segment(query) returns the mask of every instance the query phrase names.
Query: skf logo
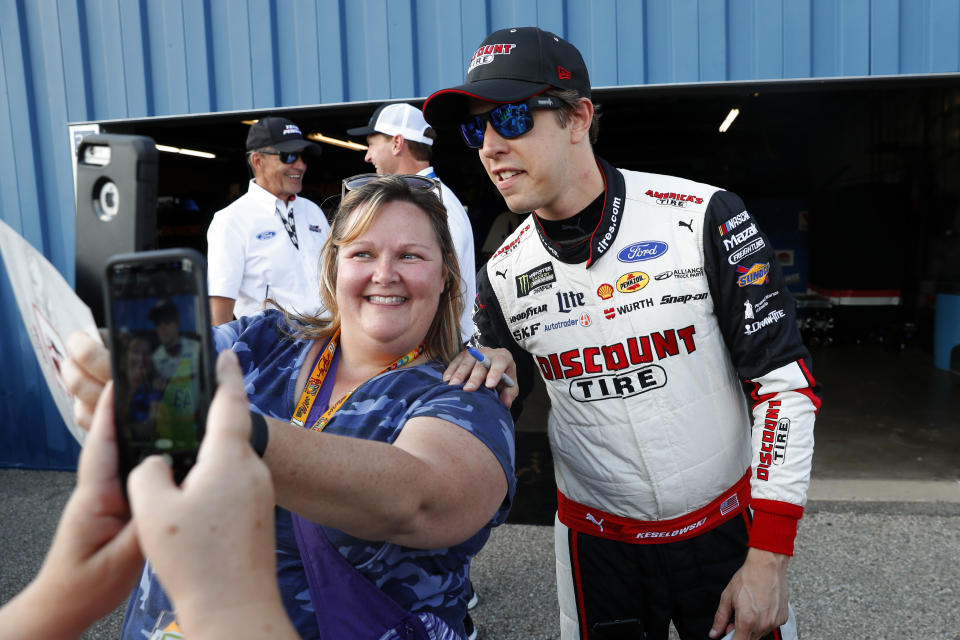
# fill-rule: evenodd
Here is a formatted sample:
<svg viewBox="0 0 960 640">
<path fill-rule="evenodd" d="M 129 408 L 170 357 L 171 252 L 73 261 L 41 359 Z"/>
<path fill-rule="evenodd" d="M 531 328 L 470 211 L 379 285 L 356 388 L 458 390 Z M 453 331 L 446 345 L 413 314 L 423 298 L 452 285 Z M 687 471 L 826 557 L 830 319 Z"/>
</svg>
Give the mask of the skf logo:
<svg viewBox="0 0 960 640">
<path fill-rule="evenodd" d="M 747 211 L 744 211 L 731 218 L 724 223 L 718 226 L 720 236 L 724 236 L 732 230 L 744 222 L 750 219 L 750 217 Z"/>
<path fill-rule="evenodd" d="M 618 290 L 623 293 L 633 293 L 642 290 L 650 281 L 649 276 L 643 272 L 630 272 L 621 275 L 616 284 Z"/>
<path fill-rule="evenodd" d="M 267 240 L 272 238 L 277 234 L 273 231 L 265 231 L 257 234 L 256 238 L 259 240 Z"/>
<path fill-rule="evenodd" d="M 761 286 L 769 281 L 770 263 L 754 263 L 751 267 L 747 268 L 739 265 L 736 268 L 737 272 L 741 274 L 737 279 L 738 287 L 743 288 L 750 285 Z"/>
<path fill-rule="evenodd" d="M 516 44 L 493 44 L 480 47 L 471 58 L 468 69 L 468 73 L 478 66 L 488 64 L 494 61 L 496 55 L 504 54 L 509 55 Z"/>
<path fill-rule="evenodd" d="M 529 295 L 533 291 L 550 284 L 556 281 L 554 270 L 552 264 L 548 262 L 540 265 L 516 277 L 517 293 L 517 298 Z"/>
<path fill-rule="evenodd" d="M 597 290 L 597 295 L 603 300 L 607 300 L 612 298 L 614 291 L 613 286 L 607 283 L 605 283 L 599 286 Z"/>
<path fill-rule="evenodd" d="M 760 456 L 760 460 L 757 470 L 757 479 L 765 481 L 769 479 L 769 467 L 784 464 L 790 428 L 790 419 L 780 417 L 781 401 L 771 400 L 768 405 L 765 417 Z"/>
<path fill-rule="evenodd" d="M 563 313 L 568 313 L 575 307 L 584 306 L 584 294 L 579 292 L 557 292 L 557 296 L 559 307 L 559 311 Z"/>
<path fill-rule="evenodd" d="M 513 330 L 512 334 L 518 342 L 525 339 L 535 336 L 540 326 L 539 322 Z"/>
<path fill-rule="evenodd" d="M 703 198 L 694 195 L 673 193 L 674 192 L 662 192 L 651 190 L 647 190 L 644 194 L 657 200 L 657 204 L 664 205 L 668 205 L 678 207 L 684 207 L 686 202 L 691 202 L 697 204 L 703 204 Z"/>
</svg>

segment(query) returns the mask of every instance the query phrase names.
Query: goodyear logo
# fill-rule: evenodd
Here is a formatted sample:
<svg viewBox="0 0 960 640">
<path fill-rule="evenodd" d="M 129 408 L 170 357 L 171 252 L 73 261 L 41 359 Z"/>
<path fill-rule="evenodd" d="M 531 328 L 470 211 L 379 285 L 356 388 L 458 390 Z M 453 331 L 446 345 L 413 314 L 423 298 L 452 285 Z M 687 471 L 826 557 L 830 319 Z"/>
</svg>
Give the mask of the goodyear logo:
<svg viewBox="0 0 960 640">
<path fill-rule="evenodd" d="M 617 290 L 623 293 L 632 293 L 642 290 L 650 282 L 650 278 L 645 272 L 629 272 L 620 276 L 616 283 Z"/>
<path fill-rule="evenodd" d="M 737 279 L 738 287 L 743 288 L 750 285 L 760 286 L 769 281 L 770 263 L 754 263 L 751 267 L 747 268 L 739 265 L 736 268 L 738 273 L 742 274 Z"/>
</svg>

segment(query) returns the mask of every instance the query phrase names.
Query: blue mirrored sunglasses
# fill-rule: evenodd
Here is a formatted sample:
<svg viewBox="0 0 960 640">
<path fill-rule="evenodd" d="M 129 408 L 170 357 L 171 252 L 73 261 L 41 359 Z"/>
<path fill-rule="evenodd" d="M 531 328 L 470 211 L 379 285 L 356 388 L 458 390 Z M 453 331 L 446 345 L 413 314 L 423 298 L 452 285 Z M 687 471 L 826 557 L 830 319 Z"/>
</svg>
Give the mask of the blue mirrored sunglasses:
<svg viewBox="0 0 960 640">
<path fill-rule="evenodd" d="M 258 153 L 272 155 L 276 155 L 283 164 L 293 164 L 296 160 L 302 156 L 302 152 L 286 152 L 274 150 L 260 150 L 256 152 Z"/>
<path fill-rule="evenodd" d="M 467 145 L 472 148 L 482 148 L 487 121 L 491 124 L 494 130 L 501 136 L 508 139 L 516 138 L 528 132 L 533 128 L 534 120 L 532 111 L 536 109 L 557 109 L 563 107 L 563 102 L 558 98 L 551 96 L 536 96 L 524 102 L 502 104 L 488 112 L 472 116 L 464 123 L 460 124 L 460 130 Z"/>
</svg>

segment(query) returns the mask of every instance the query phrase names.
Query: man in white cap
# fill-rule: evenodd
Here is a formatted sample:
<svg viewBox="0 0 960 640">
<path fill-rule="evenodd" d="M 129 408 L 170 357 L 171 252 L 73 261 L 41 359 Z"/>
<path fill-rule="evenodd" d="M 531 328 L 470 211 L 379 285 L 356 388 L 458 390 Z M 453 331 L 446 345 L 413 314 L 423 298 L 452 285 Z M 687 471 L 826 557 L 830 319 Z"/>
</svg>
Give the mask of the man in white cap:
<svg viewBox="0 0 960 640">
<path fill-rule="evenodd" d="M 208 249 L 208 278 L 212 324 L 219 325 L 238 317 L 255 314 L 263 308 L 265 300 L 271 299 L 288 311 L 309 314 L 325 314 L 319 295 L 318 272 L 320 252 L 329 233 L 329 224 L 321 208 L 305 198 L 299 197 L 307 167 L 307 155 L 318 156 L 321 147 L 305 138 L 298 126 L 286 118 L 264 117 L 250 127 L 246 143 L 247 161 L 253 175 L 246 194 L 216 213 L 207 231 Z"/>
<path fill-rule="evenodd" d="M 434 129 L 427 124 L 420 110 L 406 103 L 382 104 L 374 113 L 366 126 L 349 129 L 347 133 L 351 136 L 366 137 L 368 149 L 364 159 L 373 165 L 379 175 L 397 174 L 416 174 L 438 179 L 431 164 L 432 148 L 436 135 Z M 464 306 L 460 326 L 462 339 L 466 341 L 473 333 L 472 311 L 475 294 L 475 263 L 473 230 L 467 214 L 458 197 L 441 181 L 442 201 L 447 211 L 449 228 L 456 250 L 463 281 L 462 285 Z"/>
</svg>

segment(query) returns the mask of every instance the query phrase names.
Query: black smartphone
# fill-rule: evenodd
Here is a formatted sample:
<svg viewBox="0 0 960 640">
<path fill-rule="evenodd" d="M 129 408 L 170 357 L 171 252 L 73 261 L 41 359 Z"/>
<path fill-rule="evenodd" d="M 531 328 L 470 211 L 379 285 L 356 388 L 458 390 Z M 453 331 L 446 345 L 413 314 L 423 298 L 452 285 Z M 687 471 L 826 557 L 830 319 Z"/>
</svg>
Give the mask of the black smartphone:
<svg viewBox="0 0 960 640">
<path fill-rule="evenodd" d="M 192 249 L 165 249 L 112 256 L 107 262 L 104 293 L 114 387 L 114 409 L 121 481 L 125 491 L 127 474 L 145 457 L 155 454 L 164 455 L 171 464 L 176 482 L 180 483 L 193 465 L 204 430 L 207 411 L 215 390 L 214 357 L 211 335 L 206 280 L 206 267 L 204 257 Z"/>
</svg>

